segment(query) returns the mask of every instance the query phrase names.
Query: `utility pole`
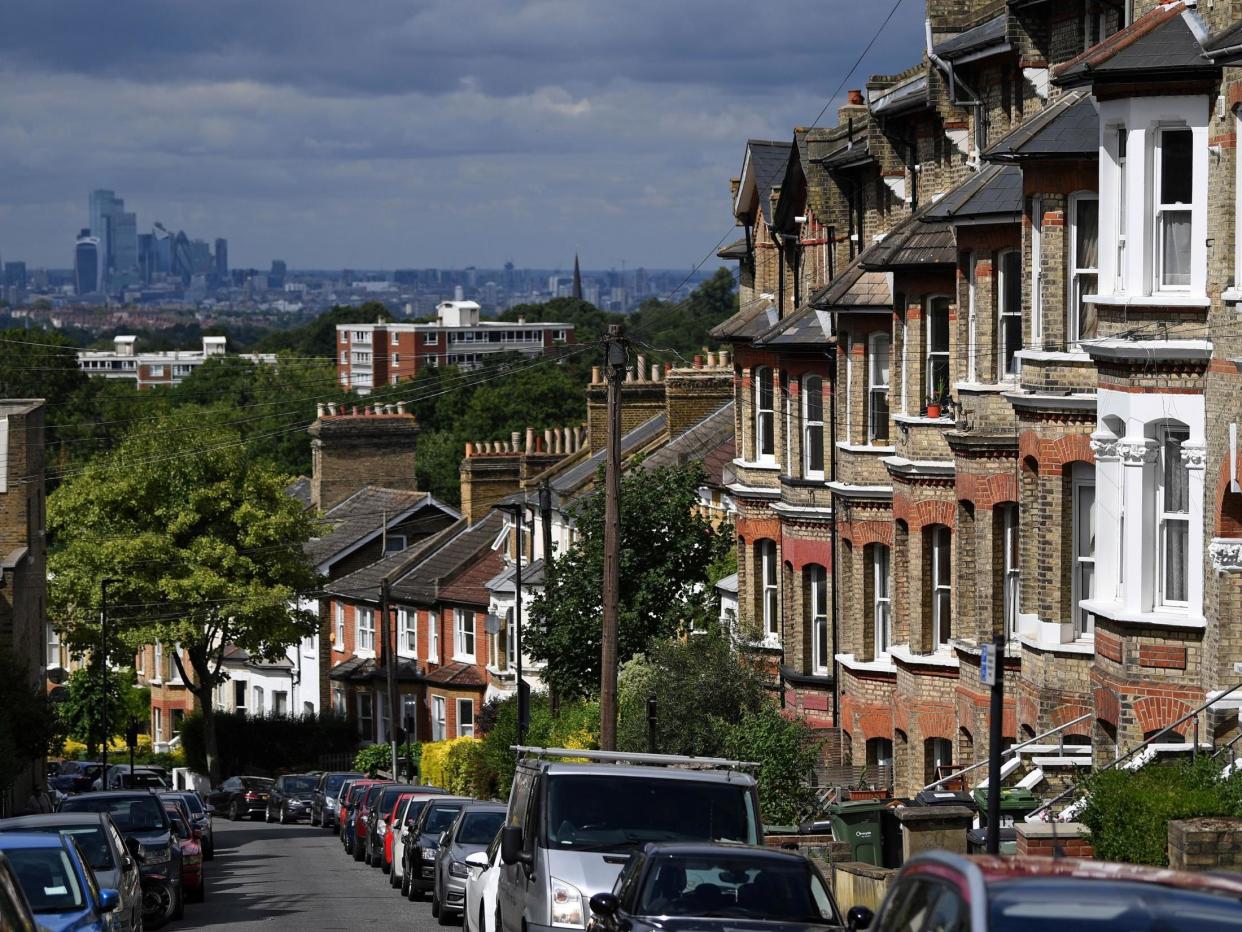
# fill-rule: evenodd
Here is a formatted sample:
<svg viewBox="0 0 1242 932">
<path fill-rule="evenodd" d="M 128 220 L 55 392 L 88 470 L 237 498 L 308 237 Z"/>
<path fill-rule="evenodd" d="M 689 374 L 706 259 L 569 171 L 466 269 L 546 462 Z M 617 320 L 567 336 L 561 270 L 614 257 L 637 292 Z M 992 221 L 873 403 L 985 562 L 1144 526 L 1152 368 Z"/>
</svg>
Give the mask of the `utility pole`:
<svg viewBox="0 0 1242 932">
<path fill-rule="evenodd" d="M 606 348 L 607 418 L 603 583 L 603 630 L 601 658 L 601 750 L 616 751 L 617 705 L 617 653 L 620 551 L 620 464 L 622 387 L 627 357 L 622 325 L 610 325 Z"/>
<path fill-rule="evenodd" d="M 381 619 L 381 635 L 383 642 L 383 654 L 386 671 L 389 712 L 389 737 L 392 779 L 398 779 L 398 721 L 397 658 L 396 644 L 392 634 L 390 620 L 390 580 L 385 576 L 381 581 L 380 603 Z"/>
<path fill-rule="evenodd" d="M 514 644 L 516 663 L 516 684 L 518 700 L 517 729 L 517 744 L 522 745 L 529 720 L 528 695 L 523 678 L 522 633 L 522 566 L 525 505 L 519 502 L 514 509 L 516 524 L 516 557 L 514 589 L 515 593 L 515 617 Z"/>
<path fill-rule="evenodd" d="M 988 854 L 997 855 L 999 850 L 1003 708 L 1005 635 L 1000 634 L 995 636 L 991 645 L 983 645 L 984 657 L 981 663 L 981 673 L 987 660 L 991 660 L 990 668 L 991 678 L 988 783 L 986 850 Z"/>
<path fill-rule="evenodd" d="M 546 587 L 553 556 L 552 513 L 552 492 L 549 481 L 545 478 L 539 489 L 539 503 L 541 527 L 541 534 L 543 546 L 543 571 Z M 559 703 L 554 689 L 549 688 L 549 703 L 551 711 L 554 717 L 559 714 Z"/>
<path fill-rule="evenodd" d="M 108 623 L 108 588 L 116 579 L 106 578 L 101 581 L 101 640 L 100 663 L 102 686 L 101 711 L 103 738 L 101 761 L 102 765 L 102 788 L 107 791 L 109 730 L 108 713 Z"/>
</svg>

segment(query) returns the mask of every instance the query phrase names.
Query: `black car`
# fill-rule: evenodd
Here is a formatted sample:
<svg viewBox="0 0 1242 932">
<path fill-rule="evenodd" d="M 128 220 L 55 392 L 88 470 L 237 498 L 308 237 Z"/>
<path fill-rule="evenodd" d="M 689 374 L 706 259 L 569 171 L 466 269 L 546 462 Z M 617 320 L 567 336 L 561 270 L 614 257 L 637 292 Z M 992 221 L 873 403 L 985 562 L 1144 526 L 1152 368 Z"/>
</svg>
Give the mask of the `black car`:
<svg viewBox="0 0 1242 932">
<path fill-rule="evenodd" d="M 204 860 L 212 860 L 214 856 L 214 835 L 212 817 L 215 808 L 203 802 L 196 792 L 187 791 L 168 791 L 160 794 L 162 798 L 170 798 L 179 800 L 184 803 L 189 812 L 194 828 L 200 832 L 202 851 Z"/>
<path fill-rule="evenodd" d="M 156 794 L 148 791 L 108 791 L 83 794 L 65 799 L 60 806 L 60 812 L 103 812 L 109 814 L 124 838 L 126 846 L 139 865 L 142 881 L 144 905 L 144 926 L 154 927 L 169 918 L 180 919 L 184 912 L 184 901 L 181 883 L 181 852 L 163 802 Z"/>
<path fill-rule="evenodd" d="M 291 774 L 278 777 L 272 786 L 265 810 L 265 822 L 277 821 L 281 824 L 310 818 L 313 793 L 319 777 L 306 774 Z"/>
<path fill-rule="evenodd" d="M 56 775 L 49 778 L 49 785 L 63 794 L 68 795 L 90 791 L 94 782 L 102 774 L 102 764 L 98 762 L 68 760 L 61 762 Z"/>
<path fill-rule="evenodd" d="M 387 817 L 391 815 L 397 800 L 403 793 L 424 792 L 434 792 L 434 789 L 418 786 L 396 784 L 387 786 L 378 794 L 367 812 L 367 825 L 366 848 L 363 860 L 372 867 L 385 868 L 384 857 L 385 834 L 387 830 Z"/>
<path fill-rule="evenodd" d="M 226 813 L 231 820 L 236 821 L 251 816 L 264 814 L 273 782 L 270 778 L 251 776 L 236 776 L 227 779 L 208 794 L 208 802 L 218 811 Z"/>
<path fill-rule="evenodd" d="M 844 921 L 823 876 L 807 858 L 793 851 L 726 844 L 652 843 L 632 857 L 615 884 L 613 892 L 597 894 L 591 898 L 589 932 L 644 932 L 669 929 L 679 919 L 693 920 L 694 930 L 732 930 L 743 926 L 748 930 L 776 932 L 806 932 L 843 927 Z"/>
<path fill-rule="evenodd" d="M 412 900 L 420 899 L 424 893 L 430 892 L 434 886 L 435 866 L 440 837 L 452 824 L 465 806 L 474 801 L 463 797 L 446 797 L 429 801 L 420 814 L 417 822 L 407 837 L 405 849 L 405 869 L 410 879 L 408 896 Z"/>
<path fill-rule="evenodd" d="M 326 772 L 319 776 L 312 798 L 310 821 L 311 825 L 319 825 L 332 830 L 338 829 L 339 803 L 339 792 L 343 784 L 348 780 L 360 778 L 363 774 L 356 772 Z"/>
</svg>

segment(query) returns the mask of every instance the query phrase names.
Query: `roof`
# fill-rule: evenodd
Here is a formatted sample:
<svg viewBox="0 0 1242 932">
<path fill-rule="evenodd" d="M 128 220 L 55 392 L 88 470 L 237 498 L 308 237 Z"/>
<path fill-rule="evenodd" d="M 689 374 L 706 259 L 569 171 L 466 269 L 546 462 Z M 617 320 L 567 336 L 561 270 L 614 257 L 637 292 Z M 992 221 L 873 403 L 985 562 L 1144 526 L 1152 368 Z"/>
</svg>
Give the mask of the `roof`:
<svg viewBox="0 0 1242 932">
<path fill-rule="evenodd" d="M 1218 66 L 1205 56 L 1201 41 L 1208 39 L 1202 23 L 1184 2 L 1160 4 L 1127 27 L 1054 69 L 1054 79 L 1057 84 L 1071 85 L 1111 79 L 1130 80 L 1158 80 L 1191 75 L 1209 75 L 1219 70 Z"/>
<path fill-rule="evenodd" d="M 1006 39 L 1007 13 L 1003 12 L 991 20 L 957 34 L 935 46 L 934 51 L 939 57 L 952 61 L 992 49 L 1000 51 L 1007 47 Z"/>
<path fill-rule="evenodd" d="M 844 144 L 840 147 L 829 153 L 814 160 L 830 171 L 837 171 L 868 163 L 873 161 L 870 151 L 869 138 L 864 132 L 856 138 L 844 140 Z"/>
<path fill-rule="evenodd" d="M 771 191 L 779 185 L 784 175 L 792 146 L 790 142 L 750 139 L 747 143 L 746 155 L 743 167 L 742 180 L 735 203 L 735 215 L 741 211 L 742 199 L 747 190 L 747 181 L 753 179 L 758 206 L 766 223 L 771 224 Z"/>
<path fill-rule="evenodd" d="M 869 312 L 882 312 L 891 309 L 893 301 L 887 273 L 866 270 L 863 265 L 864 253 L 856 258 L 828 285 L 813 296 L 811 302 L 815 307 L 827 308 L 836 312 L 854 310 Z"/>
<path fill-rule="evenodd" d="M 918 108 L 928 104 L 928 78 L 924 69 L 898 85 L 878 91 L 871 96 L 871 113 L 882 116 L 891 116 L 904 111 Z"/>
<path fill-rule="evenodd" d="M 1242 44 L 1242 21 L 1238 21 L 1227 28 L 1213 35 L 1202 43 L 1205 54 L 1217 61 L 1227 56 L 1221 54 L 1233 52 L 1226 57 L 1232 58 L 1236 55 L 1237 47 Z"/>
<path fill-rule="evenodd" d="M 780 318 L 775 305 L 763 299 L 759 299 L 744 306 L 731 316 L 711 329 L 710 335 L 718 339 L 727 339 L 748 340 L 758 335 L 777 323 Z"/>
<path fill-rule="evenodd" d="M 245 664 L 258 669 L 277 671 L 290 671 L 294 668 L 292 662 L 285 658 L 273 661 L 253 658 L 246 650 L 233 644 L 226 644 L 221 658 L 225 662 Z"/>
<path fill-rule="evenodd" d="M 860 258 L 862 267 L 867 270 L 884 270 L 902 268 L 923 268 L 944 265 L 955 265 L 957 260 L 955 238 L 952 225 L 946 221 L 924 223 L 921 218 L 926 209 L 897 226 L 882 240 L 866 250 Z"/>
<path fill-rule="evenodd" d="M 716 583 L 715 588 L 723 592 L 732 593 L 736 595 L 738 591 L 738 573 L 736 572 L 722 578 Z"/>
<path fill-rule="evenodd" d="M 310 507 L 311 503 L 311 481 L 309 477 L 302 476 L 292 481 L 286 488 L 286 494 L 300 502 L 306 507 Z"/>
<path fill-rule="evenodd" d="M 327 533 L 306 543 L 305 552 L 316 565 L 333 559 L 382 531 L 386 519 L 389 526 L 402 520 L 431 497 L 426 493 L 367 486 L 359 490 L 327 511 L 323 517 L 332 527 Z"/>
<path fill-rule="evenodd" d="M 552 479 L 551 484 L 552 491 L 562 498 L 566 498 L 593 479 L 598 469 L 603 463 L 606 456 L 606 450 L 600 450 Z M 644 447 L 661 435 L 667 428 L 667 414 L 660 413 L 627 433 L 621 438 L 621 454 L 623 459 Z"/>
<path fill-rule="evenodd" d="M 648 843 L 643 850 L 645 855 L 649 858 L 661 856 L 684 856 L 688 857 L 726 855 L 731 859 L 742 857 L 749 857 L 757 860 L 805 863 L 805 855 L 797 851 L 766 846 L 752 845 L 742 845 L 731 842 L 715 843 L 678 841 L 680 842 L 658 842 Z"/>
<path fill-rule="evenodd" d="M 440 587 L 481 553 L 488 552 L 504 525 L 504 515 L 492 510 L 485 516 L 435 547 L 428 549 L 426 558 L 418 561 L 403 575 L 394 581 L 390 588 L 394 600 L 426 603 L 438 601 Z"/>
<path fill-rule="evenodd" d="M 1021 169 L 1017 165 L 1001 164 L 989 164 L 928 207 L 919 218 L 925 223 L 944 221 L 957 222 L 969 219 L 993 219 L 999 222 L 1018 220 L 1022 210 L 1023 181 Z"/>
<path fill-rule="evenodd" d="M 1078 89 L 1062 95 L 1055 101 L 988 148 L 982 155 L 986 160 L 999 162 L 1033 159 L 1077 158 L 1096 157 L 1098 153 L 1099 127 L 1099 115 L 1094 98 L 1086 89 Z"/>
<path fill-rule="evenodd" d="M 487 677 L 476 665 L 459 662 L 453 662 L 428 672 L 424 678 L 427 683 L 448 686 L 471 688 L 485 688 L 488 684 Z"/>
<path fill-rule="evenodd" d="M 38 831 L 25 832 L 19 831 L 4 831 L 0 845 L 0 851 L 11 849 L 30 848 L 62 848 L 66 845 L 63 836 L 58 833 L 54 833 Z"/>
<path fill-rule="evenodd" d="M 489 590 L 497 592 L 513 592 L 517 566 L 509 564 L 503 571 L 490 579 L 486 585 Z M 544 563 L 541 558 L 522 566 L 522 586 L 542 586 L 544 581 Z"/>
<path fill-rule="evenodd" d="M 724 247 L 717 251 L 717 256 L 722 259 L 735 260 L 745 259 L 749 254 L 747 239 L 743 237 Z"/>
<path fill-rule="evenodd" d="M 378 603 L 381 583 L 384 578 L 395 579 L 407 572 L 430 553 L 464 530 L 469 525 L 465 519 L 460 519 L 439 532 L 402 551 L 390 555 L 328 584 L 326 591 L 362 601 Z"/>
<path fill-rule="evenodd" d="M 829 316 L 812 303 L 807 303 L 755 339 L 754 345 L 784 347 L 811 346 L 824 346 L 831 338 L 831 328 Z"/>
<path fill-rule="evenodd" d="M 632 766 L 610 763 L 576 763 L 558 759 L 554 760 L 532 757 L 520 757 L 518 767 L 532 768 L 551 775 L 564 774 L 603 776 L 652 780 L 679 780 L 702 783 L 733 784 L 744 787 L 754 784 L 754 776 L 734 770 L 694 770 L 677 767 L 651 766 Z"/>
<path fill-rule="evenodd" d="M 63 812 L 12 817 L 0 821 L 0 832 L 7 833 L 17 831 L 41 831 L 62 826 L 80 825 L 84 823 L 102 822 L 109 817 L 107 813 L 95 811 L 77 811 L 75 812 Z"/>
<path fill-rule="evenodd" d="M 724 485 L 724 469 L 732 462 L 735 456 L 735 402 L 729 401 L 648 456 L 642 462 L 641 467 L 647 471 L 663 467 L 681 465 L 691 461 L 701 462 L 710 483 L 717 486 Z"/>
<path fill-rule="evenodd" d="M 353 657 L 330 668 L 328 672 L 328 678 L 336 681 L 365 682 L 386 679 L 387 668 L 378 664 L 374 658 L 365 658 Z M 409 682 L 420 681 L 423 677 L 423 669 L 415 659 L 398 658 L 396 669 L 396 677 L 399 682 Z"/>
</svg>

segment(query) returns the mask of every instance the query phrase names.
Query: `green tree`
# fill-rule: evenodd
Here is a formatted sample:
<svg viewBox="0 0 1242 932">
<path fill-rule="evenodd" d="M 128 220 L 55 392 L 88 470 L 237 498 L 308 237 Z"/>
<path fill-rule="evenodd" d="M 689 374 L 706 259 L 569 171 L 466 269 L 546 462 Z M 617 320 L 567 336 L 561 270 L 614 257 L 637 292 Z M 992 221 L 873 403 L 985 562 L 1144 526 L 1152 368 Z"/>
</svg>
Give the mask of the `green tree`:
<svg viewBox="0 0 1242 932">
<path fill-rule="evenodd" d="M 310 591 L 319 581 L 303 553 L 303 545 L 317 530 L 315 518 L 285 492 L 288 478 L 250 455 L 237 433 L 205 409 L 185 408 L 166 418 L 137 425 L 114 452 L 91 463 L 54 492 L 48 503 L 49 528 L 55 545 L 49 557 L 50 606 L 66 623 L 70 643 L 89 648 L 99 642 L 100 581 L 110 577 L 110 616 L 117 643 L 108 645 L 113 659 L 130 658 L 139 646 L 155 642 L 166 644 L 182 676 L 204 713 L 204 743 L 213 778 L 218 776 L 212 693 L 228 677 L 221 664 L 226 645 L 234 644 L 260 660 L 281 660 L 287 647 L 318 630 L 314 613 L 296 607 L 298 594 Z M 187 653 L 190 669 L 186 670 L 175 643 Z"/>
<path fill-rule="evenodd" d="M 688 629 L 708 613 L 710 598 L 706 585 L 710 567 L 733 541 L 693 510 L 704 475 L 700 464 L 632 471 L 621 482 L 621 535 L 618 655 L 621 662 L 645 650 L 652 641 Z M 544 678 L 561 697 L 596 696 L 600 679 L 604 496 L 591 494 L 574 513 L 579 540 L 545 570 L 546 586 L 532 606 L 529 624 L 524 631 L 524 643 L 533 658 L 548 663 Z"/>
<path fill-rule="evenodd" d="M 52 404 L 61 405 L 68 402 L 89 379 L 78 367 L 76 352 L 78 348 L 56 331 L 15 329 L 0 330 L 0 397 L 13 398 L 42 398 Z"/>
<path fill-rule="evenodd" d="M 758 781 L 763 820 L 770 824 L 794 824 L 803 819 L 816 798 L 811 781 L 812 772 L 820 757 L 820 745 L 809 726 L 799 718 L 788 716 L 769 702 L 756 711 L 746 714 L 728 730 L 724 751 L 732 759 L 759 763 Z"/>
<path fill-rule="evenodd" d="M 337 325 L 352 323 L 373 323 L 380 318 L 390 320 L 394 317 L 385 305 L 379 302 L 371 301 L 358 306 L 336 306 L 303 326 L 271 334 L 258 341 L 255 348 L 260 352 L 272 352 L 285 351 L 296 357 L 334 357 L 337 352 Z"/>
<path fill-rule="evenodd" d="M 69 737 L 86 744 L 88 757 L 94 758 L 97 750 L 105 741 L 124 734 L 130 722 L 145 725 L 149 718 L 150 706 L 150 693 L 148 689 L 138 687 L 135 672 L 131 667 L 109 670 L 106 695 L 99 663 L 73 671 L 66 684 L 67 699 L 56 707 L 62 727 Z M 103 718 L 105 699 L 107 711 L 107 734 Z"/>
<path fill-rule="evenodd" d="M 675 303 L 652 299 L 645 302 L 630 316 L 626 326 L 628 336 L 638 342 L 648 344 L 661 350 L 670 350 L 687 360 L 703 347 L 714 343 L 709 334 L 710 329 L 733 314 L 738 309 L 734 278 L 728 270 L 721 268 L 713 277 L 702 282 L 685 300 Z"/>
</svg>

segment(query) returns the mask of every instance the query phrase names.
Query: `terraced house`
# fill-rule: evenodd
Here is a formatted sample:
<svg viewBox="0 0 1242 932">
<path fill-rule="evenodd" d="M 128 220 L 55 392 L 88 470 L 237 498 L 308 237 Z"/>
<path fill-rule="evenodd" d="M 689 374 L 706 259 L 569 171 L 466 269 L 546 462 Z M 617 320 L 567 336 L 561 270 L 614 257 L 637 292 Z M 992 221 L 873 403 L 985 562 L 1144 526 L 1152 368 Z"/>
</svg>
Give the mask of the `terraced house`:
<svg viewBox="0 0 1242 932">
<path fill-rule="evenodd" d="M 979 683 L 980 644 L 1006 634 L 1004 741 L 1011 744 L 1054 732 L 1024 752 L 1012 779 L 1043 789 L 1176 725 L 1151 751 L 1173 754 L 1236 734 L 1238 702 L 1228 697 L 1193 716 L 1190 712 L 1241 680 L 1242 496 L 1236 425 L 1242 414 L 1242 242 L 1236 145 L 1242 88 L 1242 3 L 927 0 L 925 55 L 901 74 L 874 77 L 850 96 L 834 127 L 795 131 L 782 176 L 770 169 L 772 144 L 749 142 L 732 203 L 745 237 L 721 254 L 740 261 L 744 290 L 740 311 L 715 331 L 733 346 L 737 451 L 730 493 L 737 505 L 739 624 L 778 661 L 785 704 L 836 730 L 829 762 L 865 765 L 904 795 L 987 754 L 987 688 Z"/>
</svg>

